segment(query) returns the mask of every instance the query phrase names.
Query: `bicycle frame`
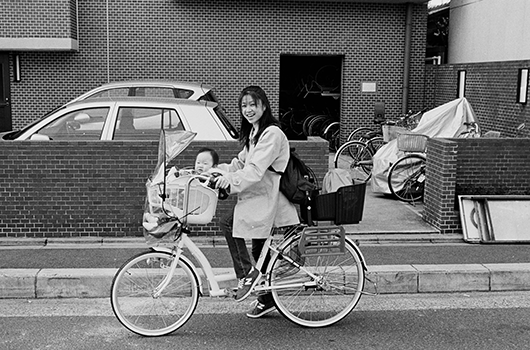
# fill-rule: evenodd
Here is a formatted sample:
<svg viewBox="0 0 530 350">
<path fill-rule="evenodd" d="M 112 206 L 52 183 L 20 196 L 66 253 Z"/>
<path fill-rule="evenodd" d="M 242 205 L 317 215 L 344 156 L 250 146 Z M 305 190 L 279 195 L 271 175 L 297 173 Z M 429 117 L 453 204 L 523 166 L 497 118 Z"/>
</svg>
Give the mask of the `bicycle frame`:
<svg viewBox="0 0 530 350">
<path fill-rule="evenodd" d="M 185 260 L 197 272 L 197 267 L 187 257 L 183 255 L 183 248 L 187 248 L 199 264 L 209 285 L 209 295 L 212 297 L 233 296 L 234 292 L 230 289 L 225 288 L 221 289 L 219 283 L 227 281 L 237 280 L 235 272 L 219 274 L 215 274 L 211 265 L 208 259 L 196 244 L 191 240 L 187 234 L 183 232 L 175 247 L 171 248 L 167 247 L 152 247 L 153 250 L 171 254 L 174 258 L 170 267 L 170 271 L 159 285 L 155 288 L 154 295 L 159 295 L 169 283 L 175 271 L 179 259 Z M 279 249 L 285 240 L 281 241 L 278 246 L 273 245 L 273 235 L 271 234 L 266 240 L 259 258 L 256 264 L 256 269 L 261 270 L 269 252 L 271 255 L 271 261 L 276 256 L 281 253 Z M 318 276 L 309 271 L 285 254 L 283 258 L 303 271 L 313 279 L 311 283 L 306 283 L 306 287 L 315 287 L 318 283 Z M 363 254 L 354 242 L 346 238 L 351 244 L 359 255 L 363 269 L 367 272 L 367 268 Z M 266 283 L 265 285 L 259 285 L 254 288 L 254 292 L 267 291 L 274 289 Z M 199 292 L 204 295 L 203 290 L 202 279 L 199 279 Z M 275 287 L 275 289 L 292 287 L 294 285 L 283 285 L 280 287 Z"/>
<path fill-rule="evenodd" d="M 176 246 L 172 248 L 166 247 L 152 247 L 153 250 L 172 254 L 174 258 L 169 272 L 165 278 L 155 290 L 159 293 L 165 288 L 172 277 L 176 268 L 179 259 L 186 260 L 195 271 L 199 270 L 187 257 L 183 255 L 183 248 L 187 248 L 199 264 L 209 284 L 209 290 L 210 296 L 231 296 L 231 291 L 220 288 L 219 283 L 220 282 L 236 280 L 235 272 L 216 275 L 209 261 L 197 245 L 191 240 L 187 234 L 183 233 Z M 203 290 L 202 279 L 199 279 L 199 285 L 200 293 L 204 295 Z"/>
</svg>

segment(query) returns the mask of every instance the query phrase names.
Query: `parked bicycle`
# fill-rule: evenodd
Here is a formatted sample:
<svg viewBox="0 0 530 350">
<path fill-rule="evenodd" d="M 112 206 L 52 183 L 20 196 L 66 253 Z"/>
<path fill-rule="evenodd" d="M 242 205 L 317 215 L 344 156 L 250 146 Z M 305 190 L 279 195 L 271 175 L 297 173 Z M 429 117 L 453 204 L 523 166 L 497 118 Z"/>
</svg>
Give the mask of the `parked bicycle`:
<svg viewBox="0 0 530 350">
<path fill-rule="evenodd" d="M 348 137 L 348 141 L 337 149 L 334 159 L 334 167 L 349 170 L 355 181 L 364 182 L 370 180 L 373 164 L 372 158 L 379 149 L 390 140 L 385 139 L 383 130 L 384 126 L 398 127 L 405 131 L 412 129 L 416 126 L 426 109 L 416 112 L 409 111 L 406 115 L 401 116 L 394 120 L 382 118 L 374 119 L 374 123 L 378 125 L 376 129 L 365 127 L 356 128 Z"/>
<path fill-rule="evenodd" d="M 191 175 L 169 183 L 150 180 L 148 184 L 148 199 L 144 216 L 150 225 L 148 238 L 164 239 L 167 245 L 155 245 L 149 250 L 133 257 L 119 268 L 113 280 L 111 290 L 111 304 L 115 315 L 121 324 L 132 332 L 145 336 L 160 336 L 168 334 L 182 327 L 194 313 L 200 296 L 206 295 L 205 288 L 212 297 L 233 297 L 234 288 L 220 288 L 220 282 L 233 281 L 237 285 L 235 273 L 216 275 L 206 257 L 189 236 L 191 229 L 190 224 L 204 224 L 211 221 L 217 205 L 217 193 L 207 185 L 211 177 L 200 175 Z M 325 327 L 340 321 L 354 309 L 363 293 L 366 267 L 364 257 L 355 243 L 345 236 L 344 228 L 338 225 L 326 226 L 309 226 L 300 224 L 287 229 L 283 235 L 270 235 L 256 264 L 257 269 L 267 268 L 259 284 L 253 289 L 253 293 L 270 292 L 280 313 L 292 322 L 305 327 Z M 173 144 L 168 148 L 178 155 L 188 144 L 174 138 L 178 149 Z M 198 271 L 193 261 L 197 262 L 209 285 L 204 287 Z M 163 213 L 162 220 L 149 221 L 153 213 Z M 159 160 L 159 164 L 165 164 L 171 161 Z M 186 256 L 184 252 L 189 252 L 194 260 Z M 164 174 L 157 170 L 154 174 Z M 164 156 L 167 152 L 158 152 Z"/>
<path fill-rule="evenodd" d="M 374 118 L 373 122 L 376 124 L 376 128 L 368 127 L 360 127 L 351 132 L 347 139 L 347 141 L 355 140 L 364 142 L 375 137 L 384 138 L 384 132 L 383 130 L 384 126 L 389 126 L 402 128 L 403 131 L 414 129 L 420 121 L 423 114 L 427 109 L 427 107 L 419 111 L 415 112 L 411 110 L 407 113 L 396 118 Z"/>
<path fill-rule="evenodd" d="M 388 185 L 390 191 L 397 199 L 407 202 L 415 202 L 423 199 L 425 182 L 426 158 L 425 154 L 428 136 L 419 134 L 400 134 L 397 139 L 398 150 L 407 154 L 399 159 L 389 168 Z"/>
<path fill-rule="evenodd" d="M 340 124 L 336 117 L 326 114 L 314 114 L 308 116 L 305 120 L 303 124 L 303 133 L 307 136 L 319 136 L 329 142 L 329 151 L 336 151 L 340 143 Z"/>
<path fill-rule="evenodd" d="M 463 131 L 456 137 L 461 138 L 474 138 L 481 137 L 481 133 L 479 125 L 477 122 L 465 122 L 463 123 L 466 127 L 466 130 Z"/>
<path fill-rule="evenodd" d="M 370 179 L 373 165 L 372 157 L 381 146 L 383 142 L 382 138 L 376 137 L 365 141 L 354 140 L 349 141 L 340 146 L 336 152 L 333 161 L 335 168 L 345 169 L 349 171 L 355 183 L 366 182 Z"/>
</svg>

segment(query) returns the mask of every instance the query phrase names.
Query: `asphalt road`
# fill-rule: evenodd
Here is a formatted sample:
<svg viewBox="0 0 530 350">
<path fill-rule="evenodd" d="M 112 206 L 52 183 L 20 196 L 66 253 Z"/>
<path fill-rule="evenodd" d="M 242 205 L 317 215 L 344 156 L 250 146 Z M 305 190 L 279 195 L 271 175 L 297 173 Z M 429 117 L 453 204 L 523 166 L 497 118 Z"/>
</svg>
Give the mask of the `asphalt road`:
<svg viewBox="0 0 530 350">
<path fill-rule="evenodd" d="M 12 350 L 26 349 L 158 349 L 292 349 L 404 349 L 408 350 L 487 349 L 525 349 L 530 342 L 530 292 L 525 292 L 501 293 L 395 295 L 363 297 L 357 309 L 345 319 L 331 327 L 320 329 L 306 329 L 291 323 L 275 312 L 261 319 L 251 320 L 243 315 L 249 303 L 236 303 L 232 300 L 203 298 L 191 320 L 179 330 L 167 336 L 156 338 L 146 338 L 135 335 L 124 328 L 112 314 L 108 299 L 84 299 L 2 300 L 2 312 L 0 316 L 0 348 Z"/>
</svg>

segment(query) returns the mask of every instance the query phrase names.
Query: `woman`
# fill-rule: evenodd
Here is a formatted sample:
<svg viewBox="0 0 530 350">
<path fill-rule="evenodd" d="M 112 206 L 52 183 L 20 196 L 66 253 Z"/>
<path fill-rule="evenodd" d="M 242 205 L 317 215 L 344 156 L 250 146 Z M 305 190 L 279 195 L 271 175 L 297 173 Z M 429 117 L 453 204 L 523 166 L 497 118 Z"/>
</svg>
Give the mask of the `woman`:
<svg viewBox="0 0 530 350">
<path fill-rule="evenodd" d="M 217 178 L 216 187 L 226 189 L 232 194 L 236 193 L 238 197 L 233 213 L 221 219 L 221 228 L 227 240 L 239 283 L 235 301 L 242 301 L 247 297 L 260 278 L 261 273 L 252 265 L 244 239 L 252 239 L 252 254 L 255 261 L 259 258 L 264 242 L 271 232 L 271 228 L 293 225 L 299 223 L 298 215 L 295 207 L 279 190 L 280 175 L 267 169 L 272 165 L 275 170 L 285 169 L 289 159 L 289 143 L 272 114 L 269 101 L 262 88 L 250 85 L 241 92 L 238 102 L 241 119 L 240 141 L 244 148 L 230 164 L 220 164 L 219 168 L 225 174 Z M 259 296 L 257 306 L 246 315 L 253 318 L 260 317 L 274 310 L 275 306 L 271 294 Z"/>
</svg>

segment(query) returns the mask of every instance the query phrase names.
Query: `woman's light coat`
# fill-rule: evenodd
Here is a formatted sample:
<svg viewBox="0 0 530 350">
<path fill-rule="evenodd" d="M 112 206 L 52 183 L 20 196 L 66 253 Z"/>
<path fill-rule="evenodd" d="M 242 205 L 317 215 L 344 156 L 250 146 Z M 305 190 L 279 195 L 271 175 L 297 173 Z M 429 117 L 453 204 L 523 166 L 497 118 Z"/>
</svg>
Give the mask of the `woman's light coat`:
<svg viewBox="0 0 530 350">
<path fill-rule="evenodd" d="M 224 177 L 230 182 L 230 193 L 238 196 L 234 214 L 233 237 L 248 239 L 267 238 L 272 227 L 282 227 L 299 223 L 298 215 L 295 207 L 279 190 L 280 175 L 267 169 L 271 166 L 277 170 L 285 170 L 289 157 L 289 143 L 284 133 L 277 126 L 270 126 L 265 129 L 255 146 L 251 141 L 249 149 L 245 147 L 230 164 L 220 164 L 218 168 L 225 172 Z"/>
</svg>

